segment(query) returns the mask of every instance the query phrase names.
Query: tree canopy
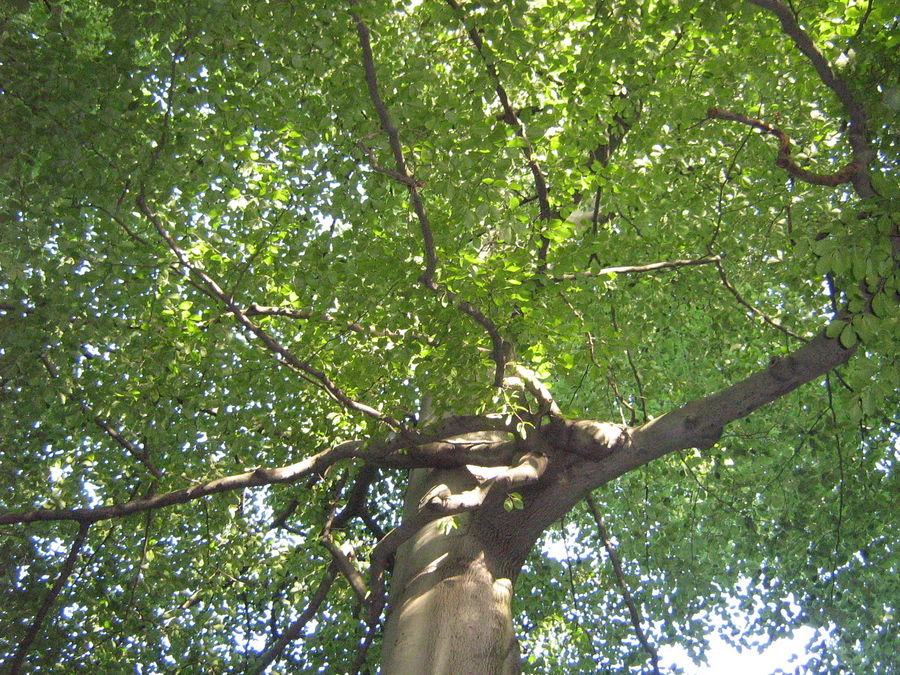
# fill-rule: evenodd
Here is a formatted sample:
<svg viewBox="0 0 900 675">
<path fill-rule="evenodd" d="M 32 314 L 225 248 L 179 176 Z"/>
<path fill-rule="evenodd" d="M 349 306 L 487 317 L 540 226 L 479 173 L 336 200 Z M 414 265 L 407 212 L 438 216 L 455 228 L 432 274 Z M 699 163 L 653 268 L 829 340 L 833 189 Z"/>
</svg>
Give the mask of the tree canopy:
<svg viewBox="0 0 900 675">
<path fill-rule="evenodd" d="M 480 447 L 461 450 L 450 440 L 468 432 L 501 432 L 526 448 L 545 420 L 596 468 L 591 496 L 554 521 L 524 563 L 512 605 L 526 673 L 639 672 L 652 666 L 659 646 L 679 643 L 699 658 L 710 630 L 724 630 L 740 646 L 805 625 L 823 628 L 809 668 L 822 672 L 888 672 L 895 654 L 897 579 L 898 326 L 897 123 L 900 95 L 896 6 L 874 0 L 603 2 L 573 0 L 269 1 L 19 0 L 0 9 L 0 577 L 4 588 L 0 656 L 13 669 L 184 672 L 253 671 L 265 657 L 274 672 L 342 672 L 379 663 L 378 568 L 370 575 L 369 556 L 400 519 L 409 469 L 502 463 Z M 529 509 L 529 491 L 477 478 L 510 513 Z M 751 632 L 736 629 L 735 601 L 753 618 Z M 443 515 L 478 507 L 446 498 Z M 520 482 L 542 480 L 543 464 Z"/>
</svg>

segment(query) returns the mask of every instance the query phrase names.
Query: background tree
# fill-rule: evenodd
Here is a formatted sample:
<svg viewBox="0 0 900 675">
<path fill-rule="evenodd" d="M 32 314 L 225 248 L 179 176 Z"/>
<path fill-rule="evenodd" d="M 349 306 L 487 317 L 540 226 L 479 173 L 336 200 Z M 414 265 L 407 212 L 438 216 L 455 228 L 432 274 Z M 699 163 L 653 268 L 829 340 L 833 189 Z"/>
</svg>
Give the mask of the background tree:
<svg viewBox="0 0 900 675">
<path fill-rule="evenodd" d="M 482 673 L 656 670 L 660 644 L 680 644 L 699 656 L 711 627 L 731 628 L 734 644 L 752 643 L 730 610 L 735 598 L 751 613 L 754 632 L 776 637 L 803 623 L 827 629 L 809 669 L 832 672 L 888 672 L 896 630 L 897 262 L 896 186 L 886 178 L 896 162 L 897 18 L 889 2 L 720 2 L 292 2 L 47 0 L 8 3 L 0 20 L 0 209 L 0 368 L 3 619 L 0 652 L 9 669 L 222 672 L 305 672 Z M 562 540 L 568 557 L 547 554 Z"/>
</svg>

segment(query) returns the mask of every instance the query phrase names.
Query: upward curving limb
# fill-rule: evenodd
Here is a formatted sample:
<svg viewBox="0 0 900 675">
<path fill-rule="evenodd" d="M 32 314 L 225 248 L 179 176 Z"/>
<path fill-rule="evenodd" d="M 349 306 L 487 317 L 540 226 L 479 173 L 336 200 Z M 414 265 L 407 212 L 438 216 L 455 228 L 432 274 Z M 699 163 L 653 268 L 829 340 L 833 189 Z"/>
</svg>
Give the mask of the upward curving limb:
<svg viewBox="0 0 900 675">
<path fill-rule="evenodd" d="M 819 174 L 800 168 L 792 158 L 790 152 L 790 138 L 784 131 L 764 121 L 731 111 L 714 107 L 707 110 L 707 117 L 735 121 L 757 129 L 763 132 L 779 138 L 779 149 L 775 164 L 786 170 L 789 175 L 797 179 L 810 184 L 834 187 L 841 184 L 850 182 L 856 177 L 861 164 L 855 159 L 838 171 L 830 174 Z"/>
<path fill-rule="evenodd" d="M 809 59 L 823 83 L 835 93 L 850 121 L 848 140 L 853 151 L 853 160 L 856 165 L 856 170 L 852 180 L 853 186 L 860 197 L 867 198 L 874 196 L 875 192 L 871 184 L 868 167 L 873 157 L 873 152 L 868 141 L 868 123 L 866 111 L 862 104 L 857 101 L 846 82 L 834 73 L 825 57 L 819 51 L 809 36 L 800 26 L 794 13 L 779 0 L 746 0 L 749 2 L 771 12 L 779 19 L 784 33 L 789 36 L 800 51 Z"/>
<path fill-rule="evenodd" d="M 504 495 L 516 488 L 536 482 L 544 473 L 549 463 L 548 455 L 538 452 L 529 452 L 522 456 L 516 464 L 508 467 L 492 468 L 473 466 L 466 467 L 478 484 L 472 489 L 455 494 L 445 485 L 441 484 L 434 487 L 423 496 L 419 503 L 419 513 L 436 514 L 440 516 L 451 515 L 480 508 L 490 498 Z"/>
</svg>

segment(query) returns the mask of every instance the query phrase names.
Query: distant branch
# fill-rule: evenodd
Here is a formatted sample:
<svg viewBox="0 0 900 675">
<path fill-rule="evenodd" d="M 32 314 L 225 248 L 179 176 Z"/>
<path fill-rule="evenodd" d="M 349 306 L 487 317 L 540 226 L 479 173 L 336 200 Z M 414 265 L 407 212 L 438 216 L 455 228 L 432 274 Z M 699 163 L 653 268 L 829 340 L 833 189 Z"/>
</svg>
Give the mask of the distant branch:
<svg viewBox="0 0 900 675">
<path fill-rule="evenodd" d="M 621 266 L 604 268 L 599 270 L 588 270 L 552 277 L 552 281 L 557 282 L 575 280 L 585 278 L 593 278 L 613 274 L 636 274 L 689 266 L 705 265 L 718 262 L 723 258 L 717 255 L 702 258 L 659 262 L 644 265 L 632 266 Z"/>
<path fill-rule="evenodd" d="M 776 321 L 744 299 L 734 286 L 730 282 L 721 263 L 717 261 L 716 266 L 721 280 L 726 289 L 731 293 L 738 303 L 745 307 L 750 313 L 761 318 L 764 322 L 791 337 L 802 342 L 808 342 L 808 339 L 802 337 Z"/>
<path fill-rule="evenodd" d="M 89 527 L 89 523 L 82 523 L 54 584 L 47 594 L 26 634 L 15 653 L 11 661 L 9 673 L 13 675 L 20 673 L 27 652 L 39 633 L 42 624 L 53 605 L 72 573 L 79 554 L 85 542 Z"/>
<path fill-rule="evenodd" d="M 487 72 L 494 85 L 495 91 L 503 109 L 502 119 L 513 128 L 514 133 L 522 142 L 522 151 L 532 176 L 540 209 L 539 218 L 543 220 L 561 219 L 559 212 L 551 207 L 549 199 L 549 192 L 546 181 L 527 134 L 524 124 L 511 103 L 494 64 L 490 59 L 485 45 L 477 29 L 469 26 L 468 18 L 465 12 L 456 0 L 446 0 L 448 5 L 456 11 L 465 27 L 470 40 L 484 63 Z M 541 233 L 541 247 L 537 257 L 540 262 L 545 263 L 549 248 L 550 240 Z"/>
<path fill-rule="evenodd" d="M 133 457 L 145 466 L 156 479 L 161 478 L 163 474 L 153 461 L 147 448 L 140 448 L 130 441 L 120 432 L 99 416 L 95 414 L 89 405 L 83 400 L 79 399 L 79 404 L 83 412 L 91 417 L 92 421 Z M 38 357 L 52 379 L 58 379 L 58 372 L 46 355 L 42 354 Z"/>
<path fill-rule="evenodd" d="M 397 179 L 408 187 L 412 205 L 421 227 L 426 266 L 422 278 L 423 284 L 427 286 L 432 283 L 437 267 L 437 256 L 430 224 L 418 188 L 419 182 L 409 173 L 397 127 L 393 122 L 387 107 L 381 97 L 377 80 L 377 76 L 371 44 L 371 36 L 367 25 L 357 13 L 351 11 L 351 16 L 356 23 L 363 59 L 363 64 L 368 92 L 380 121 L 381 127 L 388 139 L 396 165 Z M 350 0 L 351 7 L 359 7 L 359 0 Z"/>
<path fill-rule="evenodd" d="M 408 188 L 412 205 L 421 229 L 425 258 L 425 270 L 418 280 L 424 287 L 436 295 L 447 296 L 457 303 L 457 308 L 476 322 L 488 333 L 492 344 L 492 358 L 495 364 L 494 386 L 501 387 L 509 350 L 509 346 L 502 337 L 496 325 L 481 311 L 470 303 L 460 299 L 457 295 L 436 281 L 437 257 L 431 226 L 419 190 L 421 184 L 411 174 L 407 166 L 397 127 L 393 123 L 388 109 L 380 95 L 371 43 L 369 28 L 358 14 L 350 12 L 357 25 L 368 92 L 379 118 L 381 127 L 388 138 L 396 165 L 396 171 L 379 170 L 383 173 L 389 173 Z M 353 7 L 359 7 L 359 0 L 349 0 Z"/>
<path fill-rule="evenodd" d="M 413 188 L 424 188 L 425 184 L 409 175 L 403 174 L 397 172 L 383 167 L 379 165 L 372 149 L 358 140 L 357 143 L 367 154 L 371 166 L 375 171 L 383 174 L 396 181 Z"/>
<path fill-rule="evenodd" d="M 154 477 L 158 479 L 162 477 L 163 473 L 155 464 L 150 456 L 147 447 L 140 448 L 126 438 L 116 429 L 97 415 L 93 415 L 93 420 L 95 424 L 105 432 L 118 444 L 147 468 Z M 90 409 L 86 404 L 82 403 L 82 407 L 87 413 L 91 413 Z"/>
<path fill-rule="evenodd" d="M 244 310 L 246 316 L 281 316 L 301 320 L 313 320 L 337 324 L 350 331 L 360 334 L 367 334 L 378 337 L 388 337 L 396 339 L 412 339 L 433 346 L 437 345 L 438 341 L 429 336 L 402 330 L 379 329 L 374 326 L 365 326 L 353 321 L 343 321 L 329 314 L 284 307 L 262 306 L 253 302 L 248 308 Z"/>
<path fill-rule="evenodd" d="M 146 247 L 150 246 L 150 242 L 132 230 L 124 220 L 119 216 L 118 211 L 110 211 L 104 207 L 97 205 L 89 204 L 88 206 L 95 208 L 107 216 L 121 228 L 126 234 L 130 238 L 134 241 Z"/>
<path fill-rule="evenodd" d="M 147 219 L 152 223 L 162 239 L 166 242 L 184 269 L 192 276 L 232 313 L 238 322 L 256 336 L 268 350 L 285 363 L 308 376 L 308 380 L 324 391 L 333 399 L 347 408 L 364 414 L 399 430 L 403 430 L 403 424 L 378 410 L 353 399 L 340 388 L 323 372 L 295 355 L 267 332 L 250 320 L 244 310 L 208 275 L 199 267 L 191 262 L 186 253 L 178 244 L 149 206 L 142 188 L 136 199 L 137 206 Z"/>
</svg>

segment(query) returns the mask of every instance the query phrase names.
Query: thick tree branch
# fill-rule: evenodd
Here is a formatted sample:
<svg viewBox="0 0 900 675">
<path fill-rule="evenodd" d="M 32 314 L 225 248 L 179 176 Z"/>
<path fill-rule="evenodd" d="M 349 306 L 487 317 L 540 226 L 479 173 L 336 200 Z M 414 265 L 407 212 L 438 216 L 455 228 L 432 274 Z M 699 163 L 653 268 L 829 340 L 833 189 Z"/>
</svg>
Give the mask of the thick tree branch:
<svg viewBox="0 0 900 675">
<path fill-rule="evenodd" d="M 260 468 L 247 472 L 224 477 L 175 491 L 158 494 L 124 503 L 94 508 L 68 509 L 37 509 L 29 511 L 0 514 L 0 525 L 6 524 L 68 520 L 89 523 L 126 516 L 136 513 L 184 503 L 214 494 L 270 484 L 294 482 L 307 475 L 321 472 L 338 461 L 359 456 L 363 443 L 359 441 L 349 441 L 335 446 L 297 463 L 274 469 Z"/>
<path fill-rule="evenodd" d="M 364 514 L 368 490 L 378 474 L 373 466 L 365 466 L 359 472 L 341 510 L 330 519 L 327 525 L 328 531 L 342 529 L 353 518 Z"/>
<path fill-rule="evenodd" d="M 768 367 L 716 393 L 692 401 L 636 428 L 588 420 L 558 420 L 543 427 L 541 433 L 549 448 L 576 456 L 572 462 L 554 462 L 547 472 L 549 477 L 542 484 L 542 489 L 528 492 L 528 520 L 521 526 L 537 536 L 550 523 L 561 517 L 592 490 L 671 452 L 687 448 L 709 448 L 717 442 L 726 425 L 783 396 L 804 384 L 815 380 L 848 360 L 855 350 L 842 347 L 839 340 L 827 338 L 823 333 L 784 358 L 773 359 Z"/>
<path fill-rule="evenodd" d="M 787 394 L 802 385 L 818 378 L 847 361 L 852 355 L 855 349 L 845 349 L 837 338 L 826 338 L 823 333 L 787 356 L 774 358 L 767 368 L 710 396 L 698 399 L 632 430 L 629 452 L 635 467 L 674 450 L 692 447 L 705 448 L 711 447 L 717 441 L 726 425 Z"/>
<path fill-rule="evenodd" d="M 408 169 L 398 131 L 380 94 L 368 26 L 356 12 L 350 12 L 356 24 L 363 57 L 363 63 L 368 92 L 379 118 L 382 130 L 387 135 L 396 165 L 397 179 L 408 188 L 412 205 L 421 228 L 425 258 L 425 270 L 419 279 L 420 283 L 432 293 L 449 297 L 457 304 L 457 308 L 476 322 L 488 333 L 492 344 L 492 357 L 495 363 L 494 387 L 501 387 L 509 350 L 509 346 L 502 337 L 495 323 L 472 304 L 460 299 L 457 295 L 436 281 L 437 257 L 431 226 L 419 190 L 420 183 L 412 176 Z M 350 0 L 351 7 L 359 7 L 359 0 Z"/>
<path fill-rule="evenodd" d="M 358 598 L 360 602 L 364 601 L 368 595 L 368 591 L 364 579 L 351 560 L 351 554 L 347 552 L 332 539 L 330 533 L 326 533 L 320 539 L 321 543 L 331 554 L 335 563 L 342 574 L 348 581 L 352 590 Z"/>
<path fill-rule="evenodd" d="M 477 509 L 490 499 L 498 499 L 513 489 L 534 483 L 543 475 L 549 464 L 549 456 L 538 452 L 529 452 L 522 456 L 516 465 L 493 470 L 484 467 L 466 466 L 478 484 L 474 489 L 455 494 L 445 485 L 441 484 L 429 490 L 420 500 L 418 511 L 405 519 L 401 525 L 392 530 L 375 545 L 370 556 L 370 567 L 369 624 L 374 625 L 380 615 L 385 603 L 384 573 L 391 558 L 401 545 L 425 526 L 438 519 Z"/>
<path fill-rule="evenodd" d="M 293 483 L 308 475 L 321 473 L 331 465 L 344 460 L 357 458 L 378 466 L 411 468 L 427 466 L 446 467 L 457 467 L 477 461 L 485 463 L 506 461 L 516 448 L 515 443 L 510 441 L 499 442 L 471 443 L 451 438 L 462 434 L 483 431 L 511 431 L 502 420 L 479 416 L 459 416 L 447 418 L 417 434 L 399 435 L 381 442 L 346 441 L 294 464 L 276 468 L 258 468 L 252 471 L 220 478 L 182 489 L 150 496 L 118 504 L 94 508 L 70 509 L 35 509 L 31 511 L 0 513 L 0 525 L 46 521 L 73 521 L 87 523 L 127 516 L 132 514 L 184 503 L 219 493 L 279 483 Z"/>
<path fill-rule="evenodd" d="M 79 554 L 85 542 L 89 527 L 89 523 L 82 523 L 68 554 L 52 587 L 45 598 L 25 636 L 19 645 L 10 663 L 9 675 L 16 675 L 20 673 L 27 652 L 39 633 L 42 624 L 53 605 L 72 573 Z"/>
<path fill-rule="evenodd" d="M 520 386 L 525 389 L 537 400 L 539 408 L 537 414 L 532 417 L 536 426 L 544 416 L 548 414 L 551 418 L 562 417 L 562 412 L 549 390 L 533 373 L 517 363 L 513 368 L 515 377 L 505 379 L 505 385 L 513 387 Z"/>
<path fill-rule="evenodd" d="M 747 0 L 750 2 L 773 13 L 780 21 L 783 32 L 789 36 L 800 51 L 809 59 L 823 83 L 833 91 L 841 103 L 850 121 L 848 139 L 852 149 L 856 170 L 852 180 L 855 189 L 860 197 L 867 198 L 874 196 L 875 192 L 870 181 L 868 166 L 874 156 L 868 141 L 868 123 L 865 108 L 855 98 L 847 83 L 833 72 L 827 61 L 809 37 L 799 25 L 795 16 L 788 7 L 778 0 Z"/>
</svg>

